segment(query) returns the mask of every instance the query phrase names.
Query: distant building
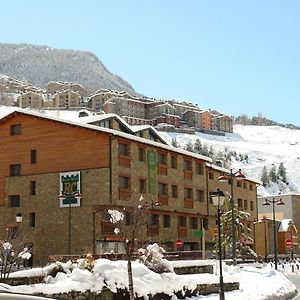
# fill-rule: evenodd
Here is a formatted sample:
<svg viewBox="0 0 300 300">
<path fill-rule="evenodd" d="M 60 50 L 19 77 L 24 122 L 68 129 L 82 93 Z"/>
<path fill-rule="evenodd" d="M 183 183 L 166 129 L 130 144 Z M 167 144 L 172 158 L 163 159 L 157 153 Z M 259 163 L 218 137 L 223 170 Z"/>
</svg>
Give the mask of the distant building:
<svg viewBox="0 0 300 300">
<path fill-rule="evenodd" d="M 75 108 L 80 108 L 80 103 L 81 97 L 79 94 L 79 93 L 70 90 L 59 92 L 53 95 L 53 107 L 58 108 L 64 109 Z"/>
<path fill-rule="evenodd" d="M 41 109 L 42 109 L 43 105 L 43 96 L 40 94 L 35 92 L 29 91 L 30 92 L 23 93 L 19 96 L 17 100 L 18 102 L 18 106 L 21 108 Z"/>
</svg>

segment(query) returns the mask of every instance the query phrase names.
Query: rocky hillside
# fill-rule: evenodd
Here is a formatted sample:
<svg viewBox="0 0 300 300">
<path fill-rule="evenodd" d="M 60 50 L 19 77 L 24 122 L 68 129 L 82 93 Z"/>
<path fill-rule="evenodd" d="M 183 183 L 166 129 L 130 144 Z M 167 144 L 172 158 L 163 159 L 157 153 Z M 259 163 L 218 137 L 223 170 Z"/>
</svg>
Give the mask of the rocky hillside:
<svg viewBox="0 0 300 300">
<path fill-rule="evenodd" d="M 56 49 L 45 46 L 38 46 L 26 44 L 8 44 L 0 43 L 0 73 L 19 80 L 26 81 L 38 87 L 43 88 L 45 84 L 51 81 L 61 81 L 78 83 L 88 88 L 92 93 L 98 89 L 104 88 L 122 91 L 122 90 L 135 94 L 133 87 L 119 76 L 111 73 L 107 69 L 103 64 L 93 53 L 89 52 L 70 50 L 64 50 Z"/>
</svg>

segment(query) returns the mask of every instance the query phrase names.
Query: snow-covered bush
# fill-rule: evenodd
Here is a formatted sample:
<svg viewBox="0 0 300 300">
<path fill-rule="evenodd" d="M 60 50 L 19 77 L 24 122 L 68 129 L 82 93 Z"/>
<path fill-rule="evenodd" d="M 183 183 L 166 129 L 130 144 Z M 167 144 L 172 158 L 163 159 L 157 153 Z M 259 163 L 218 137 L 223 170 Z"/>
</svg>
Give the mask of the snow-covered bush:
<svg viewBox="0 0 300 300">
<path fill-rule="evenodd" d="M 163 258 L 163 253 L 166 251 L 156 243 L 150 245 L 148 245 L 146 249 L 142 248 L 138 250 L 139 256 L 139 261 L 149 268 L 151 270 L 157 273 L 172 272 L 173 272 L 173 268 L 171 264 L 170 264 L 168 260 Z"/>
</svg>

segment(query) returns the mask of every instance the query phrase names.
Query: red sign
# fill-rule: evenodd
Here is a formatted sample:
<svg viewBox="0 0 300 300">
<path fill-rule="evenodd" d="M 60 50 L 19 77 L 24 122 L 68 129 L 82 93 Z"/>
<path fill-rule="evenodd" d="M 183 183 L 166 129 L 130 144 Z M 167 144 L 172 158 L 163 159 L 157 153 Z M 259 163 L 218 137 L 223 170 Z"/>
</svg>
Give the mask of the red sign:
<svg viewBox="0 0 300 300">
<path fill-rule="evenodd" d="M 293 247 L 293 240 L 291 239 L 286 239 L 285 242 L 285 246 L 288 247 Z"/>
<path fill-rule="evenodd" d="M 176 239 L 176 244 L 177 248 L 182 248 L 183 246 L 183 240 L 179 239 L 177 241 Z"/>
</svg>

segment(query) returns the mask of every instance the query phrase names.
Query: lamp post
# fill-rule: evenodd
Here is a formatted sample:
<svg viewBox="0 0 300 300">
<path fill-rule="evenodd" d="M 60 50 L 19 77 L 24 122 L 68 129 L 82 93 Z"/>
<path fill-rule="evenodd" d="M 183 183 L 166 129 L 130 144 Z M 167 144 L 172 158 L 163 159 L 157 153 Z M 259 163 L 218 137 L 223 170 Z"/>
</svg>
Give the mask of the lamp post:
<svg viewBox="0 0 300 300">
<path fill-rule="evenodd" d="M 230 173 L 228 174 L 219 176 L 218 181 L 222 182 L 226 182 L 230 183 L 231 188 L 230 199 L 231 214 L 232 224 L 232 230 L 231 228 L 232 234 L 232 254 L 233 264 L 236 265 L 236 228 L 234 220 L 235 220 L 234 201 L 233 182 L 233 178 L 237 179 L 236 180 L 240 181 L 246 178 L 244 174 L 242 173 L 240 169 L 238 171 L 234 172 L 233 173 L 233 169 L 230 169 Z"/>
<path fill-rule="evenodd" d="M 277 264 L 278 260 L 277 253 L 278 252 L 277 245 L 277 238 L 276 234 L 277 230 L 276 231 L 275 214 L 275 204 L 280 205 L 285 205 L 281 198 L 279 200 L 275 200 L 274 198 L 271 200 L 266 199 L 264 203 L 262 205 L 266 206 L 270 206 L 270 203 L 272 203 L 273 222 L 273 228 L 274 248 L 274 252 L 275 268 L 277 271 Z"/>
<path fill-rule="evenodd" d="M 77 203 L 77 199 L 80 198 L 81 198 L 81 193 L 80 195 L 79 191 L 67 193 L 63 191 L 62 191 L 58 198 L 61 201 L 65 204 L 68 204 L 68 248 L 68 254 L 70 255 L 72 251 L 71 248 L 71 220 L 72 216 L 71 211 L 72 204 Z"/>
<path fill-rule="evenodd" d="M 220 300 L 224 300 L 225 299 L 224 290 L 224 285 L 222 271 L 222 258 L 221 239 L 221 235 L 220 216 L 220 209 L 224 204 L 225 200 L 225 196 L 223 192 L 218 188 L 212 193 L 211 197 L 213 202 L 213 204 L 217 209 L 218 230 L 218 246 L 219 262 L 220 274 L 219 281 L 220 285 L 219 294 L 219 298 Z"/>
</svg>

